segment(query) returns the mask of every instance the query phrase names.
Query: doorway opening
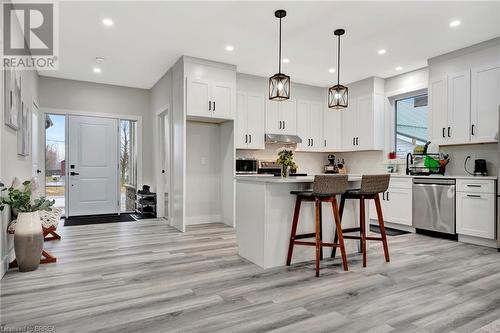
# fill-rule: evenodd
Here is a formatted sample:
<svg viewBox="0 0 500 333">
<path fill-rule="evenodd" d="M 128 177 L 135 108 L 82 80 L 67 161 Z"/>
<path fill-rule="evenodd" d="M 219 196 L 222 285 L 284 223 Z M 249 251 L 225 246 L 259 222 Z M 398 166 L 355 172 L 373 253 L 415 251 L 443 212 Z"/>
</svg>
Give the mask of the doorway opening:
<svg viewBox="0 0 500 333">
<path fill-rule="evenodd" d="M 119 165 L 120 171 L 120 212 L 125 213 L 135 212 L 135 195 L 137 191 L 137 142 L 136 138 L 137 128 L 137 122 L 132 120 L 125 120 L 121 119 L 119 123 L 120 147 Z"/>
<path fill-rule="evenodd" d="M 55 200 L 55 207 L 61 208 L 65 211 L 66 175 L 65 169 L 66 167 L 66 115 L 50 114 L 45 114 L 45 191 L 47 199 Z"/>
</svg>

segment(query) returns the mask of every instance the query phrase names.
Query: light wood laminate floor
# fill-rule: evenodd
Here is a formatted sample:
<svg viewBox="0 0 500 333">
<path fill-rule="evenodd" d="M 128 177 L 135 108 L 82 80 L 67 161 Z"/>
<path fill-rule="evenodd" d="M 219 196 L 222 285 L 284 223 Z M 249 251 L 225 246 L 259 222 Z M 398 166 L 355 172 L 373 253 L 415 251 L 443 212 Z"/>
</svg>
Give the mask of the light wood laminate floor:
<svg viewBox="0 0 500 333">
<path fill-rule="evenodd" d="M 322 261 L 321 277 L 314 277 L 314 262 L 310 262 L 271 270 L 264 270 L 238 257 L 234 230 L 221 224 L 191 226 L 184 235 L 171 228 L 163 221 L 146 221 L 85 226 L 61 227 L 62 240 L 45 244 L 58 258 L 57 264 L 43 265 L 36 272 L 22 273 L 11 269 L 1 281 L 1 322 L 4 327 L 22 327 L 28 325 L 53 325 L 57 332 L 337 332 L 474 332 L 500 332 L 500 255 L 497 250 L 412 234 L 388 238 L 392 262 L 385 264 L 380 244 L 372 245 L 368 252 L 368 268 L 362 268 L 359 255 L 353 253 L 349 259 L 349 272 L 342 271 L 339 259 Z"/>
</svg>

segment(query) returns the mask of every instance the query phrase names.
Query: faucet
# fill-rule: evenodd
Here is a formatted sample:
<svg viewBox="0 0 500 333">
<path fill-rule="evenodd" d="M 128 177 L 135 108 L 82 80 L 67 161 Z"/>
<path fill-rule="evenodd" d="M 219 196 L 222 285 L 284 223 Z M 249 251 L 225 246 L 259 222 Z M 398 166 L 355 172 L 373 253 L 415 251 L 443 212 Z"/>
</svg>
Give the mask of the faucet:
<svg viewBox="0 0 500 333">
<path fill-rule="evenodd" d="M 410 165 L 414 164 L 413 163 L 413 156 L 411 152 L 409 152 L 406 157 L 406 175 L 410 175 L 411 174 Z"/>
</svg>

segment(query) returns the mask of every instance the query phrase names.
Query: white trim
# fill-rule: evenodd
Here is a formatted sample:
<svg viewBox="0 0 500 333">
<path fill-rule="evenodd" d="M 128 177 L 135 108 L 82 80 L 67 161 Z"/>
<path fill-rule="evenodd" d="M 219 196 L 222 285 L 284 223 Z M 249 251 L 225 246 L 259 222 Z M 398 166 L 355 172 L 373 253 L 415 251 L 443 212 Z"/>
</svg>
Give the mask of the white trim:
<svg viewBox="0 0 500 333">
<path fill-rule="evenodd" d="M 43 107 L 39 109 L 45 113 L 53 114 L 68 115 L 82 116 L 97 117 L 109 118 L 118 119 L 133 120 L 137 121 L 142 120 L 143 117 L 139 115 L 133 115 L 113 113 L 93 112 L 94 111 L 76 110 L 68 109 L 50 108 Z"/>
<path fill-rule="evenodd" d="M 191 216 L 187 216 L 185 220 L 185 225 L 192 225 L 210 223 L 223 223 L 222 218 L 220 214 L 213 214 L 215 215 L 211 215 Z"/>
<path fill-rule="evenodd" d="M 154 171 L 154 180 L 156 184 L 157 200 L 157 217 L 162 218 L 166 218 L 171 225 L 172 220 L 171 216 L 172 212 L 171 187 L 172 167 L 171 155 L 172 149 L 172 114 L 169 103 L 167 103 L 155 111 L 155 119 L 157 122 L 154 148 L 155 148 L 156 162 L 153 167 Z M 161 172 L 164 160 L 164 157 L 161 148 L 163 141 L 165 126 L 169 127 L 168 131 L 169 135 L 168 146 L 168 154 L 170 155 L 168 159 L 169 166 L 167 166 L 167 172 L 170 178 L 168 181 L 168 188 L 164 189 L 164 182 Z M 167 207 L 168 205 L 167 214 L 169 216 L 165 216 L 165 193 L 167 193 Z M 164 122 L 165 115 L 168 119 L 168 125 Z"/>
</svg>

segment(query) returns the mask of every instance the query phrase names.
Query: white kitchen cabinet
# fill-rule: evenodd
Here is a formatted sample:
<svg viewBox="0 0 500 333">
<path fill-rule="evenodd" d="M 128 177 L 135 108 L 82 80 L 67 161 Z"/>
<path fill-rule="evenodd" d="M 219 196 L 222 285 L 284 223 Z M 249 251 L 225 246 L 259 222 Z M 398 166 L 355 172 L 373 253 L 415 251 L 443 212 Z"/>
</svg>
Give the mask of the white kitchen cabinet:
<svg viewBox="0 0 500 333">
<path fill-rule="evenodd" d="M 471 73 L 471 142 L 475 143 L 496 142 L 495 136 L 498 131 L 498 122 L 500 99 L 500 64 L 472 68 Z"/>
<path fill-rule="evenodd" d="M 456 206 L 456 228 L 458 234 L 479 237 L 487 239 L 495 239 L 495 180 L 471 179 L 457 179 Z"/>
<path fill-rule="evenodd" d="M 342 142 L 341 129 L 342 115 L 341 111 L 330 109 L 324 108 L 323 113 L 323 151 L 330 152 L 334 152 L 342 150 Z"/>
<path fill-rule="evenodd" d="M 429 127 L 431 128 L 431 142 L 438 144 L 443 144 L 446 139 L 447 117 L 448 110 L 447 101 L 448 88 L 447 87 L 447 77 L 442 77 L 438 78 L 430 79 L 428 90 L 428 101 L 431 114 Z"/>
<path fill-rule="evenodd" d="M 495 195 L 490 193 L 479 193 L 457 192 L 456 199 L 456 219 L 457 233 L 459 234 L 491 239 L 495 239 L 495 219 L 494 215 L 495 211 Z"/>
<path fill-rule="evenodd" d="M 297 145 L 297 149 L 303 151 L 322 151 L 324 146 L 323 139 L 323 120 L 322 105 L 321 103 L 302 100 L 299 100 L 297 104 L 297 135 L 302 139 L 302 143 Z"/>
<path fill-rule="evenodd" d="M 284 134 L 297 135 L 297 129 L 296 125 L 297 119 L 296 101 L 293 99 L 282 101 L 274 101 L 268 100 L 266 107 L 266 133 L 277 134 Z"/>
<path fill-rule="evenodd" d="M 389 222 L 408 226 L 412 226 L 412 188 L 411 179 L 402 179 L 396 178 L 394 182 L 391 178 L 391 183 L 387 191 L 381 194 L 380 195 L 382 211 L 384 219 L 384 222 Z M 377 220 L 377 214 L 374 202 L 370 199 L 369 217 L 373 220 Z"/>
<path fill-rule="evenodd" d="M 234 119 L 234 112 L 232 106 L 232 94 L 235 87 L 230 83 L 219 82 L 208 80 L 204 80 L 193 78 L 187 78 L 186 90 L 187 114 L 188 116 L 208 118 L 227 119 Z"/>
<path fill-rule="evenodd" d="M 464 71 L 448 75 L 448 101 L 446 137 L 445 142 L 448 144 L 460 144 L 469 142 L 470 124 L 470 70 Z"/>
<path fill-rule="evenodd" d="M 342 150 L 347 151 L 376 150 L 383 150 L 383 124 L 384 102 L 384 96 L 377 94 L 371 94 L 354 98 L 350 98 L 348 107 L 342 111 Z"/>
<path fill-rule="evenodd" d="M 265 147 L 264 139 L 265 115 L 265 97 L 262 95 L 241 92 L 237 92 L 237 106 L 235 130 L 236 149 L 264 149 Z"/>
</svg>

